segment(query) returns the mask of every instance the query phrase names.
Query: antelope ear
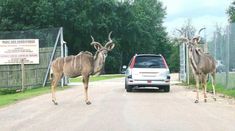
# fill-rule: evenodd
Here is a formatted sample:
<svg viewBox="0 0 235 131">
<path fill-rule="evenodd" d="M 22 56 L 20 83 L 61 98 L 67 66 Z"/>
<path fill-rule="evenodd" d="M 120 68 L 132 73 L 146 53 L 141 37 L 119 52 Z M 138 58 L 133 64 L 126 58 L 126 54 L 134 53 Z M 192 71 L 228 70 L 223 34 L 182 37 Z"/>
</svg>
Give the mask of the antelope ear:
<svg viewBox="0 0 235 131">
<path fill-rule="evenodd" d="M 105 48 L 109 51 L 111 51 L 115 46 L 115 44 L 113 43 L 109 43 L 105 45 Z"/>
<path fill-rule="evenodd" d="M 93 43 L 90 45 L 93 45 L 96 50 L 100 50 L 102 47 L 103 46 L 99 43 Z"/>
</svg>

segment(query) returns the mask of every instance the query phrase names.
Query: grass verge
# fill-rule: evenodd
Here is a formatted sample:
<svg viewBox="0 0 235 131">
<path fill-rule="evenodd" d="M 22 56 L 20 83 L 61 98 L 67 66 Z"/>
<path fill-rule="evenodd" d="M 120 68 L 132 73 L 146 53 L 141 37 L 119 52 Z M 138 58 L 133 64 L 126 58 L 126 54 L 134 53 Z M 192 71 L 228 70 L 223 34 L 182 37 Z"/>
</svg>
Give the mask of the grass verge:
<svg viewBox="0 0 235 131">
<path fill-rule="evenodd" d="M 90 82 L 104 80 L 116 78 L 119 78 L 124 77 L 124 74 L 110 74 L 112 75 L 107 75 L 93 76 L 90 77 Z M 78 78 L 70 78 L 70 82 L 82 82 L 82 78 L 80 77 L 76 77 Z"/>
<path fill-rule="evenodd" d="M 0 95 L 0 107 L 14 103 L 18 102 L 17 101 L 26 99 L 36 96 L 47 93 L 51 92 L 50 91 L 49 87 L 41 87 L 39 88 L 29 89 L 24 92 L 22 92 L 11 94 L 4 94 Z"/>
<path fill-rule="evenodd" d="M 35 88 L 26 90 L 25 92 L 14 93 L 7 91 L 11 94 L 5 94 L 0 93 L 0 107 L 4 107 L 4 106 L 18 102 L 18 101 L 27 99 L 44 94 L 49 93 L 50 93 L 50 87 L 38 87 L 40 88 Z M 110 79 L 115 78 L 119 78 L 125 76 L 121 74 L 116 74 L 114 75 L 109 75 L 93 76 L 91 77 L 90 81 L 96 81 Z M 73 82 L 81 82 L 81 78 L 74 78 L 69 81 Z M 63 88 L 58 88 L 58 91 L 67 89 L 68 88 L 70 87 L 66 86 Z"/>
<path fill-rule="evenodd" d="M 228 96 L 235 98 L 235 89 L 225 89 L 222 85 L 218 84 L 216 84 L 215 91 L 216 93 L 220 93 L 225 95 Z M 208 91 L 212 91 L 212 86 L 209 82 L 207 85 L 208 89 Z"/>
<path fill-rule="evenodd" d="M 219 93 L 224 95 L 227 96 L 234 98 L 235 98 L 235 89 L 225 89 L 223 85 L 219 84 L 217 84 L 216 83 L 215 88 L 216 93 Z M 207 83 L 207 92 L 213 92 L 212 86 L 211 83 Z M 186 84 L 182 84 L 180 85 L 192 88 L 192 84 L 191 86 L 189 86 Z M 194 83 L 193 88 L 195 88 L 195 84 Z M 202 89 L 202 87 L 200 84 L 200 89 Z"/>
<path fill-rule="evenodd" d="M 0 95 L 0 107 L 4 107 L 4 106 L 18 102 L 18 101 L 27 99 L 37 96 L 51 92 L 50 91 L 50 87 L 37 87 L 39 88 L 27 89 L 27 90 L 23 92 L 13 93 L 15 94 L 10 94 Z M 58 91 L 67 89 L 69 87 L 65 86 L 64 88 L 58 88 Z"/>
</svg>

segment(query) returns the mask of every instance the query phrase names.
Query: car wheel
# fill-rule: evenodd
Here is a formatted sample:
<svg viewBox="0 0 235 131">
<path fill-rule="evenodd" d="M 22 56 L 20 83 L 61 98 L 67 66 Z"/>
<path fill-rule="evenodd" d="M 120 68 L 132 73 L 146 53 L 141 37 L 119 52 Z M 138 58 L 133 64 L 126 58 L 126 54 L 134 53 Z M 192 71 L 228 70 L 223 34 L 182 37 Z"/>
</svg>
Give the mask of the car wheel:
<svg viewBox="0 0 235 131">
<path fill-rule="evenodd" d="M 164 88 L 164 92 L 169 92 L 170 90 L 170 86 L 165 86 Z"/>
<path fill-rule="evenodd" d="M 128 85 L 125 83 L 125 86 L 126 92 L 132 92 L 132 86 Z"/>
<path fill-rule="evenodd" d="M 126 88 L 126 92 L 132 92 L 132 87 L 131 86 L 127 86 Z"/>
<path fill-rule="evenodd" d="M 126 93 L 127 92 L 132 92 L 132 86 L 125 84 Z"/>
<path fill-rule="evenodd" d="M 125 81 L 125 86 L 126 92 L 132 92 L 132 86 L 128 85 L 127 82 L 127 78 Z"/>
</svg>

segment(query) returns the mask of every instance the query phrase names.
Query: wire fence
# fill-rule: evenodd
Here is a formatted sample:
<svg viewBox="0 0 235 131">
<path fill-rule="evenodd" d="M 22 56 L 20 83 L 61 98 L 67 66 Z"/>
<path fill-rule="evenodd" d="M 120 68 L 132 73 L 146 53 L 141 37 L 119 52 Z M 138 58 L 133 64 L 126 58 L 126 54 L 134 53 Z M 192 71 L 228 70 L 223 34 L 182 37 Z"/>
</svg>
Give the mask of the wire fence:
<svg viewBox="0 0 235 131">
<path fill-rule="evenodd" d="M 217 63 L 216 83 L 217 84 L 219 84 L 226 88 L 235 88 L 235 23 L 231 23 L 233 24 L 228 25 L 225 30 L 217 28 L 213 34 L 213 36 L 212 40 L 208 40 L 207 45 L 208 43 L 208 52 L 216 59 Z"/>
<path fill-rule="evenodd" d="M 216 84 L 228 89 L 230 89 L 235 88 L 235 23 L 232 23 L 229 25 L 224 29 L 220 27 L 216 27 L 215 30 L 212 35 L 212 38 L 208 39 L 206 38 L 206 34 L 202 35 L 203 39 L 201 40 L 203 40 L 205 44 L 201 44 L 199 45 L 204 51 L 204 52 L 208 53 L 212 56 L 213 56 L 217 63 L 216 64 Z M 191 71 L 190 70 L 188 62 L 189 61 L 187 57 L 187 47 L 183 44 L 181 44 L 180 49 L 180 80 L 189 84 L 191 79 L 193 76 Z"/>
<path fill-rule="evenodd" d="M 50 63 L 51 58 L 54 46 L 56 42 L 58 43 L 59 34 L 60 28 L 48 28 L 46 29 L 31 30 L 23 31 L 14 31 L 0 32 L 0 39 L 39 39 L 39 64 L 27 65 L 25 65 L 25 87 L 35 87 L 42 86 L 46 75 L 48 73 L 47 70 Z M 0 88 L 21 88 L 22 75 L 21 74 L 21 65 L 0 65 Z M 60 46 L 56 46 L 55 55 L 52 57 L 57 57 L 61 55 L 61 51 Z"/>
</svg>

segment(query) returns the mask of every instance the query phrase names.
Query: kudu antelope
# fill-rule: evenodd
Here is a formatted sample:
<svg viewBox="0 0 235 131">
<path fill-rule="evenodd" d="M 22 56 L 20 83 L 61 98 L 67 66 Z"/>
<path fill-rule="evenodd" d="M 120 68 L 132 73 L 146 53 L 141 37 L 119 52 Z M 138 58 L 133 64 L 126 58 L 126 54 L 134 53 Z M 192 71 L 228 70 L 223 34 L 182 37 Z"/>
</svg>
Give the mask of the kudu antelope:
<svg viewBox="0 0 235 131">
<path fill-rule="evenodd" d="M 52 102 L 56 105 L 58 104 L 56 100 L 55 94 L 55 90 L 59 81 L 62 77 L 62 76 L 66 76 L 70 78 L 76 77 L 78 76 L 82 76 L 82 79 L 85 91 L 85 101 L 87 105 L 91 104 L 91 103 L 88 98 L 88 87 L 89 79 L 90 75 L 96 74 L 100 74 L 101 71 L 104 66 L 108 51 L 111 51 L 114 47 L 115 45 L 110 37 L 112 32 L 110 32 L 108 36 L 109 41 L 106 43 L 104 47 L 98 42 L 97 43 L 91 35 L 92 40 L 91 44 L 96 50 L 94 57 L 93 54 L 87 51 L 83 52 L 83 51 L 78 54 L 74 57 L 73 55 L 62 58 L 61 57 L 54 60 L 51 65 L 53 76 L 51 84 L 52 100 Z"/>
<path fill-rule="evenodd" d="M 200 34 L 201 31 L 205 29 L 206 28 L 201 28 L 198 33 L 198 36 L 196 36 L 191 39 L 189 38 L 185 35 L 183 36 L 183 32 L 182 31 L 177 29 L 177 31 L 179 31 L 183 37 L 182 36 L 181 38 L 186 44 L 188 48 L 189 54 L 190 64 L 192 71 L 193 72 L 196 84 L 196 98 L 195 103 L 198 103 L 199 101 L 199 86 L 201 81 L 202 87 L 203 85 L 204 102 L 207 102 L 207 93 L 206 95 L 207 89 L 207 82 L 208 74 L 211 74 L 211 81 L 213 89 L 213 97 L 216 102 L 215 89 L 215 80 L 216 66 L 216 62 L 213 57 L 208 54 L 209 53 L 204 53 L 198 46 L 199 43 L 201 39 Z"/>
</svg>

